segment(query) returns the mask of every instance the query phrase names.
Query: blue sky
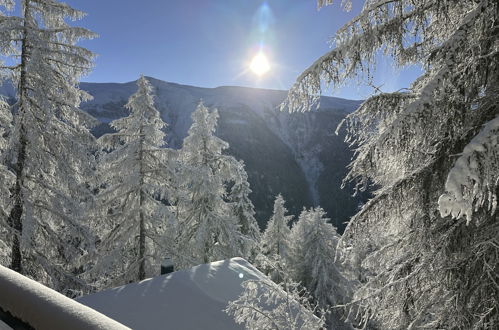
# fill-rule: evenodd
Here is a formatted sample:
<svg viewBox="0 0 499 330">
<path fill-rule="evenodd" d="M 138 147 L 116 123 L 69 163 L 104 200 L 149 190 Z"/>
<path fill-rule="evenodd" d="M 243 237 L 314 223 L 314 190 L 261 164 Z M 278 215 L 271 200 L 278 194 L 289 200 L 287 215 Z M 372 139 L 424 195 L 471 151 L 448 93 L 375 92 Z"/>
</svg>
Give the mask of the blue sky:
<svg viewBox="0 0 499 330">
<path fill-rule="evenodd" d="M 359 1 L 355 1 L 352 12 L 344 12 L 337 3 L 318 11 L 315 0 L 144 0 L 140 1 L 122 0 L 65 0 L 69 4 L 88 13 L 87 17 L 77 23 L 99 34 L 100 38 L 80 43 L 98 54 L 94 71 L 82 80 L 93 82 L 125 82 L 135 80 L 142 73 L 162 80 L 203 87 L 215 87 L 225 85 L 234 85 L 278 89 L 288 89 L 299 74 L 329 49 L 328 41 L 335 31 L 360 11 Z M 376 84 L 383 85 L 382 90 L 392 91 L 409 85 L 419 71 L 415 69 L 399 72 L 392 70 L 390 60 L 382 59 L 375 76 Z M 262 48 L 271 62 L 271 71 L 260 78 L 247 70 L 250 60 Z M 351 86 L 334 91 L 331 95 L 353 99 L 365 98 L 373 89 L 353 82 Z"/>
</svg>

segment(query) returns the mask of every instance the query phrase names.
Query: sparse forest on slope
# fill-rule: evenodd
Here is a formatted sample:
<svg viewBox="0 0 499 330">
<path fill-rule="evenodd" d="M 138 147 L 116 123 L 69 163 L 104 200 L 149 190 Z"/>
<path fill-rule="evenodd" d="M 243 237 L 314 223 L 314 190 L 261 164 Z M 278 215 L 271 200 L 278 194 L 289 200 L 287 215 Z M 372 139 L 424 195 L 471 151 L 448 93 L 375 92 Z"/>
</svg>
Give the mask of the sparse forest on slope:
<svg viewBox="0 0 499 330">
<path fill-rule="evenodd" d="M 307 207 L 321 205 L 332 219 L 341 232 L 345 226 L 345 222 L 353 215 L 364 200 L 363 196 L 352 198 L 353 192 L 352 186 L 341 189 L 341 182 L 347 171 L 346 167 L 351 159 L 352 153 L 343 141 L 343 135 L 335 136 L 334 131 L 343 118 L 357 108 L 361 102 L 323 96 L 318 112 L 290 114 L 278 112 L 277 107 L 286 95 L 285 91 L 269 90 L 235 87 L 202 88 L 175 84 L 149 78 L 154 88 L 156 105 L 164 121 L 168 123 L 166 130 L 168 146 L 176 149 L 180 148 L 191 123 L 191 114 L 201 98 L 208 108 L 218 108 L 220 117 L 216 135 L 229 143 L 228 153 L 239 159 L 244 161 L 252 191 L 250 197 L 255 205 L 256 217 L 261 228 L 265 228 L 265 221 L 271 216 L 274 196 L 281 192 L 286 199 L 291 213 L 298 216 L 303 206 Z M 135 82 L 123 84 L 82 83 L 80 87 L 92 95 L 95 99 L 82 105 L 84 109 L 104 123 L 125 116 L 127 112 L 124 106 L 128 97 L 133 93 Z M 110 131 L 108 126 L 104 124 L 95 129 L 97 135 Z"/>
</svg>

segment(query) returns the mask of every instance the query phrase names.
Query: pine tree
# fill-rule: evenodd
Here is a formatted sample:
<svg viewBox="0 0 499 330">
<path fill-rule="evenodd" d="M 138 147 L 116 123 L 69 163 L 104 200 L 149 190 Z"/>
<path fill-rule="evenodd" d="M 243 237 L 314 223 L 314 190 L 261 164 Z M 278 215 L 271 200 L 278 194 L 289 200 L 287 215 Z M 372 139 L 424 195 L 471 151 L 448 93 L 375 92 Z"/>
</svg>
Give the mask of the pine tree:
<svg viewBox="0 0 499 330">
<path fill-rule="evenodd" d="M 10 258 L 9 243 L 13 234 L 8 225 L 7 226 L 7 221 L 10 211 L 9 200 L 8 196 L 10 195 L 9 189 L 12 185 L 15 179 L 12 172 L 5 166 L 5 152 L 9 144 L 9 135 L 12 128 L 12 117 L 11 108 L 5 101 L 0 99 L 0 182 L 2 183 L 0 186 L 0 265 L 8 265 Z"/>
<path fill-rule="evenodd" d="M 282 268 L 283 264 L 278 260 L 270 261 L 269 265 L 273 273 L 279 273 L 277 277 L 281 279 L 279 285 L 268 279 L 248 280 L 243 282 L 242 285 L 244 289 L 240 296 L 235 300 L 230 302 L 224 311 L 228 314 L 234 317 L 235 322 L 239 324 L 244 324 L 245 328 L 250 329 L 261 329 L 292 330 L 323 329 L 325 325 L 326 314 L 324 309 L 315 304 L 311 303 L 312 298 L 307 290 L 303 288 L 300 284 L 292 280 L 287 272 Z"/>
<path fill-rule="evenodd" d="M 497 137 L 499 129 L 499 51 L 499 5 L 497 1 L 485 0 L 450 1 L 446 0 L 396 1 L 368 0 L 359 15 L 337 32 L 333 49 L 301 74 L 282 107 L 291 111 L 308 110 L 317 100 L 324 83 L 336 86 L 373 69 L 376 56 L 380 50 L 391 56 L 400 67 L 419 63 L 425 71 L 406 92 L 380 93 L 369 98 L 345 120 L 349 140 L 356 149 L 356 155 L 346 180 L 355 180 L 361 191 L 371 184 L 377 188 L 375 195 L 349 223 L 340 245 L 345 248 L 344 260 L 354 262 L 358 267 L 356 292 L 350 304 L 360 325 L 384 329 L 406 328 L 491 329 L 499 325 L 498 297 L 499 293 L 499 225 L 497 208 L 499 156 Z M 320 0 L 319 5 L 330 4 L 330 0 Z"/>
<path fill-rule="evenodd" d="M 263 233 L 260 245 L 260 254 L 257 256 L 256 261 L 257 266 L 261 271 L 270 276 L 272 280 L 278 283 L 282 281 L 280 273 L 275 271 L 273 264 L 282 264 L 284 268 L 288 258 L 290 227 L 289 229 L 288 223 L 292 220 L 292 216 L 286 216 L 287 210 L 284 205 L 286 203 L 280 193 L 276 198 L 274 203 L 273 214 L 267 223 L 267 227 Z"/>
<path fill-rule="evenodd" d="M 336 248 L 340 237 L 337 233 L 335 227 L 330 223 L 330 219 L 324 217 L 326 214 L 322 208 L 307 210 L 303 210 L 297 222 L 293 226 L 289 238 L 289 245 L 288 262 L 291 278 L 295 281 L 302 284 L 311 294 L 315 301 L 323 308 L 330 307 L 344 303 L 345 299 L 349 297 L 348 292 L 348 283 L 341 273 L 339 267 L 335 264 Z"/>
<path fill-rule="evenodd" d="M 250 185 L 248 181 L 248 177 L 246 172 L 244 169 L 244 161 L 235 163 L 235 181 L 232 187 L 229 195 L 229 199 L 232 203 L 232 212 L 236 218 L 243 238 L 242 247 L 243 255 L 251 260 L 251 259 L 255 259 L 261 237 L 261 233 L 257 222 L 254 216 L 255 213 L 253 204 L 249 197 L 251 193 Z"/>
<path fill-rule="evenodd" d="M 278 256 L 283 258 L 287 257 L 289 243 L 288 242 L 290 231 L 288 224 L 292 220 L 292 216 L 286 216 L 287 210 L 284 205 L 285 201 L 280 193 L 276 198 L 274 203 L 273 214 L 268 222 L 261 241 L 261 250 L 262 254 L 268 257 L 273 256 Z"/>
<path fill-rule="evenodd" d="M 98 167 L 98 186 L 100 190 L 91 216 L 102 229 L 100 233 L 101 238 L 96 247 L 96 254 L 90 255 L 98 259 L 90 272 L 98 282 L 97 286 L 117 285 L 142 280 L 159 272 L 159 265 L 167 250 L 168 238 L 173 235 L 173 212 L 167 202 L 172 196 L 172 178 L 174 169 L 172 165 L 173 150 L 163 149 L 165 133 L 161 130 L 166 126 L 155 107 L 150 83 L 142 76 L 138 81 L 138 91 L 129 98 L 126 108 L 130 110 L 130 114 L 126 117 L 115 120 L 109 124 L 117 131 L 101 137 L 98 142 L 108 153 L 104 153 Z"/>
<path fill-rule="evenodd" d="M 74 261 L 80 256 L 90 233 L 81 225 L 82 203 L 91 196 L 84 183 L 91 172 L 91 147 L 94 141 L 87 128 L 95 122 L 90 116 L 78 109 L 80 102 L 89 99 L 89 95 L 78 89 L 78 78 L 89 71 L 92 66 L 93 53 L 75 45 L 81 39 L 93 38 L 95 34 L 85 29 L 69 25 L 64 19 L 76 20 L 84 17 L 83 13 L 55 0 L 23 0 L 20 17 L 5 16 L 2 12 L 0 52 L 6 56 L 11 56 L 15 64 L 2 69 L 11 71 L 11 77 L 17 88 L 16 114 L 9 146 L 9 167 L 16 177 L 11 193 L 12 206 L 8 220 L 8 226 L 12 232 L 11 249 L 11 268 L 35 278 L 59 290 L 80 285 L 79 281 L 71 274 Z M 2 1 L 1 5 L 11 10 L 14 1 Z"/>
<path fill-rule="evenodd" d="M 232 211 L 231 205 L 225 200 L 227 196 L 227 189 L 226 184 L 233 180 L 235 158 L 227 155 L 222 155 L 222 151 L 228 148 L 228 144 L 214 135 L 217 123 L 218 113 L 215 109 L 211 114 L 201 102 L 192 115 L 193 122 L 184 141 L 180 154 L 181 169 L 178 181 L 182 183 L 180 189 L 182 193 L 177 204 L 178 223 L 177 246 L 177 251 L 182 251 L 183 256 L 177 254 L 176 266 L 181 268 L 190 267 L 195 265 L 242 255 L 241 246 L 242 237 L 237 220 Z"/>
</svg>

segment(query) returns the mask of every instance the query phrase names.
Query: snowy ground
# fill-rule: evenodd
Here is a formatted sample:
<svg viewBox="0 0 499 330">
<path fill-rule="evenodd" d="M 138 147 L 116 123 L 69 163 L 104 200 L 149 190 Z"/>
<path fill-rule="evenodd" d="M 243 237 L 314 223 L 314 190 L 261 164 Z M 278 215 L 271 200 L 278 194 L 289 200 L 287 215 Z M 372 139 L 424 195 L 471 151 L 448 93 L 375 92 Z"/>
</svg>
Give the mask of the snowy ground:
<svg viewBox="0 0 499 330">
<path fill-rule="evenodd" d="M 134 329 L 152 329 L 169 328 L 179 330 L 214 329 L 218 330 L 231 329 L 244 329 L 236 324 L 232 318 L 223 311 L 226 307 L 228 302 L 237 298 L 243 290 L 241 283 L 249 279 L 263 279 L 267 277 L 242 258 L 234 258 L 229 260 L 220 261 L 197 266 L 188 270 L 180 271 L 97 293 L 79 298 L 78 301 Z"/>
</svg>

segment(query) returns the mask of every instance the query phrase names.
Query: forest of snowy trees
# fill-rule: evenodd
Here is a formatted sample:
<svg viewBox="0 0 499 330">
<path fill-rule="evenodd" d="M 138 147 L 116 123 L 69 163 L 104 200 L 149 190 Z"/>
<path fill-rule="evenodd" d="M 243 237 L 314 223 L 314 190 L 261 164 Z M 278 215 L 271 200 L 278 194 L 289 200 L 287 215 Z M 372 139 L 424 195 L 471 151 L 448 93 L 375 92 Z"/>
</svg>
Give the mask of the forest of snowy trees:
<svg viewBox="0 0 499 330">
<path fill-rule="evenodd" d="M 268 282 L 244 282 L 244 293 L 226 308 L 236 321 L 252 329 L 314 329 L 335 324 L 339 318 L 359 329 L 493 329 L 499 327 L 499 215 L 497 211 L 499 188 L 499 3 L 495 0 L 366 0 L 360 14 L 335 33 L 333 48 L 300 75 L 280 108 L 291 112 L 312 110 L 326 86 L 334 88 L 373 71 L 380 54 L 390 56 L 399 67 L 420 65 L 424 73 L 406 90 L 383 94 L 379 89 L 337 127 L 346 130 L 348 142 L 356 152 L 344 184 L 353 181 L 359 191 L 374 190 L 373 198 L 351 219 L 342 237 L 320 207 L 304 209 L 296 219 L 287 213 L 284 196 L 276 195 L 273 213 L 263 233 L 258 226 L 244 163 L 227 154 L 228 143 L 215 136 L 218 114 L 200 101 L 192 115 L 192 126 L 178 151 L 165 145 L 165 125 L 155 106 L 153 88 L 144 76 L 137 80 L 137 89 L 126 105 L 129 115 L 109 123 L 115 131 L 96 139 L 90 131 L 97 121 L 78 107 L 91 96 L 78 88 L 79 78 L 91 70 L 94 54 L 76 44 L 97 35 L 68 21 L 81 19 L 85 14 L 57 0 L 0 0 L 0 43 L 2 80 L 14 82 L 18 96 L 13 104 L 0 99 L 0 263 L 71 297 L 157 276 L 164 257 L 171 257 L 177 270 L 237 256 L 244 257 L 270 277 Z M 292 308 L 301 317 L 294 317 L 286 307 L 290 299 L 299 303 Z M 331 4 L 333 0 L 318 0 L 319 7 Z M 352 4 L 346 0 L 341 3 L 347 11 Z M 18 17 L 13 14 L 14 5 L 20 6 Z"/>
<path fill-rule="evenodd" d="M 390 93 L 377 93 L 368 99 L 344 121 L 350 143 L 357 151 L 345 181 L 353 180 L 361 191 L 369 186 L 376 189 L 374 196 L 350 221 L 339 243 L 337 261 L 346 266 L 353 282 L 353 294 L 343 306 L 349 320 L 360 327 L 387 329 L 493 329 L 499 327 L 499 225 L 497 207 L 499 183 L 499 5 L 497 1 L 482 0 L 462 1 L 440 0 L 366 0 L 360 14 L 336 33 L 332 50 L 320 58 L 298 78 L 283 106 L 290 111 L 303 111 L 312 108 L 325 83 L 333 87 L 345 83 L 348 79 L 366 75 L 375 68 L 376 57 L 382 53 L 390 56 L 398 66 L 420 65 L 424 72 L 407 90 Z M 331 0 L 318 0 L 318 6 L 331 4 Z M 343 5 L 350 6 L 350 1 L 343 1 Z"/>
</svg>

